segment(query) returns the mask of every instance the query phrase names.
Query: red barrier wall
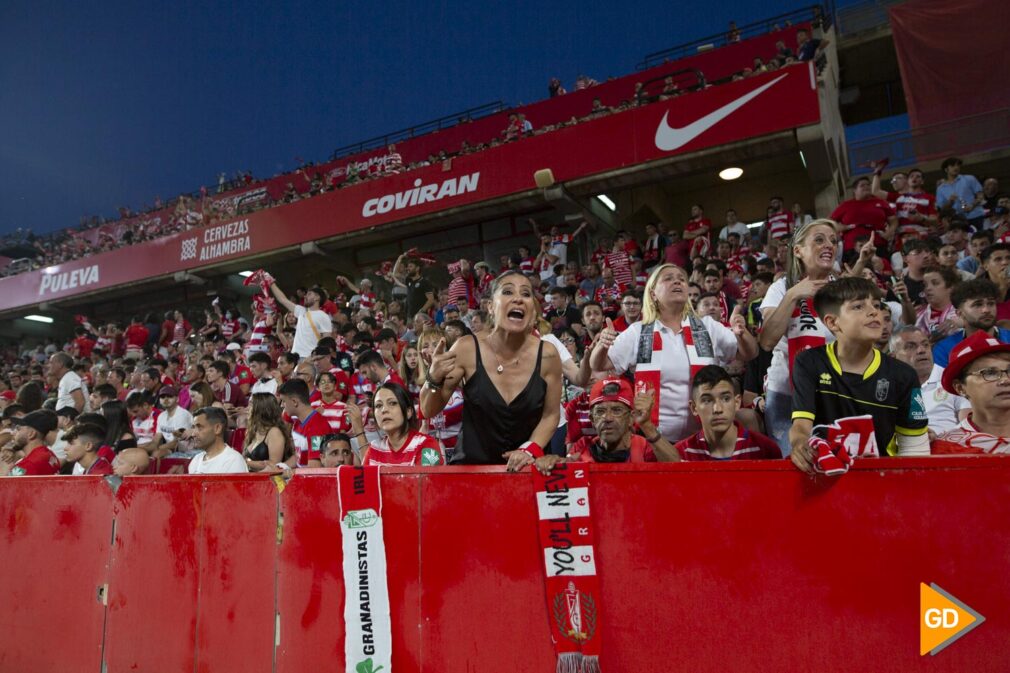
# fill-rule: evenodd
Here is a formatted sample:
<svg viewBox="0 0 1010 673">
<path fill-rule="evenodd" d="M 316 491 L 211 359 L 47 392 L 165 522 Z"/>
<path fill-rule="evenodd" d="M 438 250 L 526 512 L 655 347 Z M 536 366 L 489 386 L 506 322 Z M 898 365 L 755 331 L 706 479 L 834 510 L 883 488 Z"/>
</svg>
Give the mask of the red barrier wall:
<svg viewBox="0 0 1010 673">
<path fill-rule="evenodd" d="M 726 670 L 1003 671 L 1010 656 L 1010 577 L 1003 568 L 1010 551 L 1010 530 L 1002 510 L 1010 494 L 1010 459 L 980 457 L 864 460 L 840 480 L 808 479 L 785 462 L 601 467 L 592 469 L 590 500 L 597 527 L 604 671 Z M 103 658 L 109 671 L 343 671 L 341 553 L 334 474 L 318 469 L 295 477 L 279 497 L 272 481 L 259 477 L 144 477 L 128 479 L 114 496 L 101 478 L 17 478 L 0 480 L 0 509 L 4 514 L 0 553 L 8 564 L 8 592 L 0 620 L 6 639 L 0 658 L 1 671 L 97 671 Z M 489 467 L 385 472 L 382 483 L 393 628 L 394 668 L 401 671 L 554 671 L 531 479 Z M 918 654 L 919 582 L 934 582 L 987 617 L 985 623 L 934 657 Z M 109 583 L 108 609 L 96 598 L 96 588 Z M 283 541 L 277 542 L 277 512 L 283 515 Z M 275 614 L 279 614 L 279 644 L 275 649 Z"/>
</svg>

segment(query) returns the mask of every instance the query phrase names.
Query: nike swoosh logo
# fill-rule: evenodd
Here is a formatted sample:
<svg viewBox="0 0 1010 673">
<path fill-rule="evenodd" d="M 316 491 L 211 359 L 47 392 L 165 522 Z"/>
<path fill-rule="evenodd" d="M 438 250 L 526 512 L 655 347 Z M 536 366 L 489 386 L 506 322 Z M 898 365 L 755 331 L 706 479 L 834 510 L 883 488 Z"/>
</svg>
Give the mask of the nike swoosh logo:
<svg viewBox="0 0 1010 673">
<path fill-rule="evenodd" d="M 665 151 L 672 151 L 682 147 L 785 78 L 789 73 L 782 75 L 739 98 L 721 107 L 690 124 L 681 128 L 673 128 L 668 123 L 668 110 L 664 115 L 657 129 L 655 137 L 655 143 L 658 149 Z"/>
</svg>

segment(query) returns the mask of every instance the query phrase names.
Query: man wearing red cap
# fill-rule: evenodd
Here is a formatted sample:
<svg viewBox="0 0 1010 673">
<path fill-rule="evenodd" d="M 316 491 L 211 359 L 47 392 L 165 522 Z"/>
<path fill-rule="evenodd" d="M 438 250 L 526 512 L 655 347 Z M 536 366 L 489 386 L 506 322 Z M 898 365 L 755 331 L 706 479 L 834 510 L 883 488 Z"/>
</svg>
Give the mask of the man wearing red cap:
<svg viewBox="0 0 1010 673">
<path fill-rule="evenodd" d="M 964 396 L 971 404 L 972 410 L 957 427 L 941 434 L 931 444 L 931 454 L 1010 454 L 1010 344 L 1004 343 L 984 332 L 977 332 L 956 346 L 951 352 L 949 362 L 943 373 L 941 381 L 943 388 L 952 394 Z"/>
<path fill-rule="evenodd" d="M 597 432 L 597 436 L 584 436 L 570 446 L 566 457 L 548 454 L 536 460 L 536 468 L 548 474 L 553 466 L 563 461 L 572 462 L 640 463 L 657 461 L 657 452 L 664 456 L 674 456 L 673 446 L 653 427 L 648 438 L 631 433 L 635 420 L 640 415 L 647 420 L 650 416 L 651 407 L 633 415 L 635 400 L 631 385 L 625 378 L 609 377 L 596 382 L 590 392 L 591 421 Z M 650 404 L 653 399 L 651 395 L 642 395 Z"/>
</svg>

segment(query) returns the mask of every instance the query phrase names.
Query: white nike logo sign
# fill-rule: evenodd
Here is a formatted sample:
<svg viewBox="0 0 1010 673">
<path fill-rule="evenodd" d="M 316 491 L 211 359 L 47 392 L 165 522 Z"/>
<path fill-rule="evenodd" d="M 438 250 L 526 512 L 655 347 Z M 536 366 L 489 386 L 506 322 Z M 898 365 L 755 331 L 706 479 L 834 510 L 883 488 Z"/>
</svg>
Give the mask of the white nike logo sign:
<svg viewBox="0 0 1010 673">
<path fill-rule="evenodd" d="M 690 124 L 681 128 L 672 128 L 667 121 L 669 112 L 665 113 L 656 131 L 655 142 L 658 149 L 665 151 L 672 151 L 682 147 L 786 77 L 787 73 L 710 113 Z"/>
</svg>

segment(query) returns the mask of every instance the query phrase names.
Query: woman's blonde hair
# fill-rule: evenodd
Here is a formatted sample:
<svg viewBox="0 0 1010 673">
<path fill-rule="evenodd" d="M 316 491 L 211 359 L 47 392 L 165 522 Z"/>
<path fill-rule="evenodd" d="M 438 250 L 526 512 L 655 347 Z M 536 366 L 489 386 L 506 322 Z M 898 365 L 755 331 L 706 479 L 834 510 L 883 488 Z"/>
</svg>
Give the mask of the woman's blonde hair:
<svg viewBox="0 0 1010 673">
<path fill-rule="evenodd" d="M 643 300 L 643 307 L 641 321 L 644 324 L 655 322 L 659 316 L 659 308 L 653 296 L 653 291 L 658 281 L 659 276 L 666 270 L 673 268 L 678 269 L 685 274 L 685 278 L 689 278 L 689 274 L 681 266 L 671 263 L 666 263 L 658 266 L 652 271 L 645 286 Z M 684 313 L 691 316 L 695 315 L 693 306 L 688 296 L 685 305 Z"/>
<path fill-rule="evenodd" d="M 786 286 L 791 287 L 805 278 L 807 274 L 807 270 L 802 260 L 796 255 L 795 247 L 803 245 L 813 228 L 817 226 L 827 226 L 836 232 L 836 222 L 827 218 L 819 218 L 800 226 L 788 242 L 789 250 L 786 263 Z"/>
</svg>

